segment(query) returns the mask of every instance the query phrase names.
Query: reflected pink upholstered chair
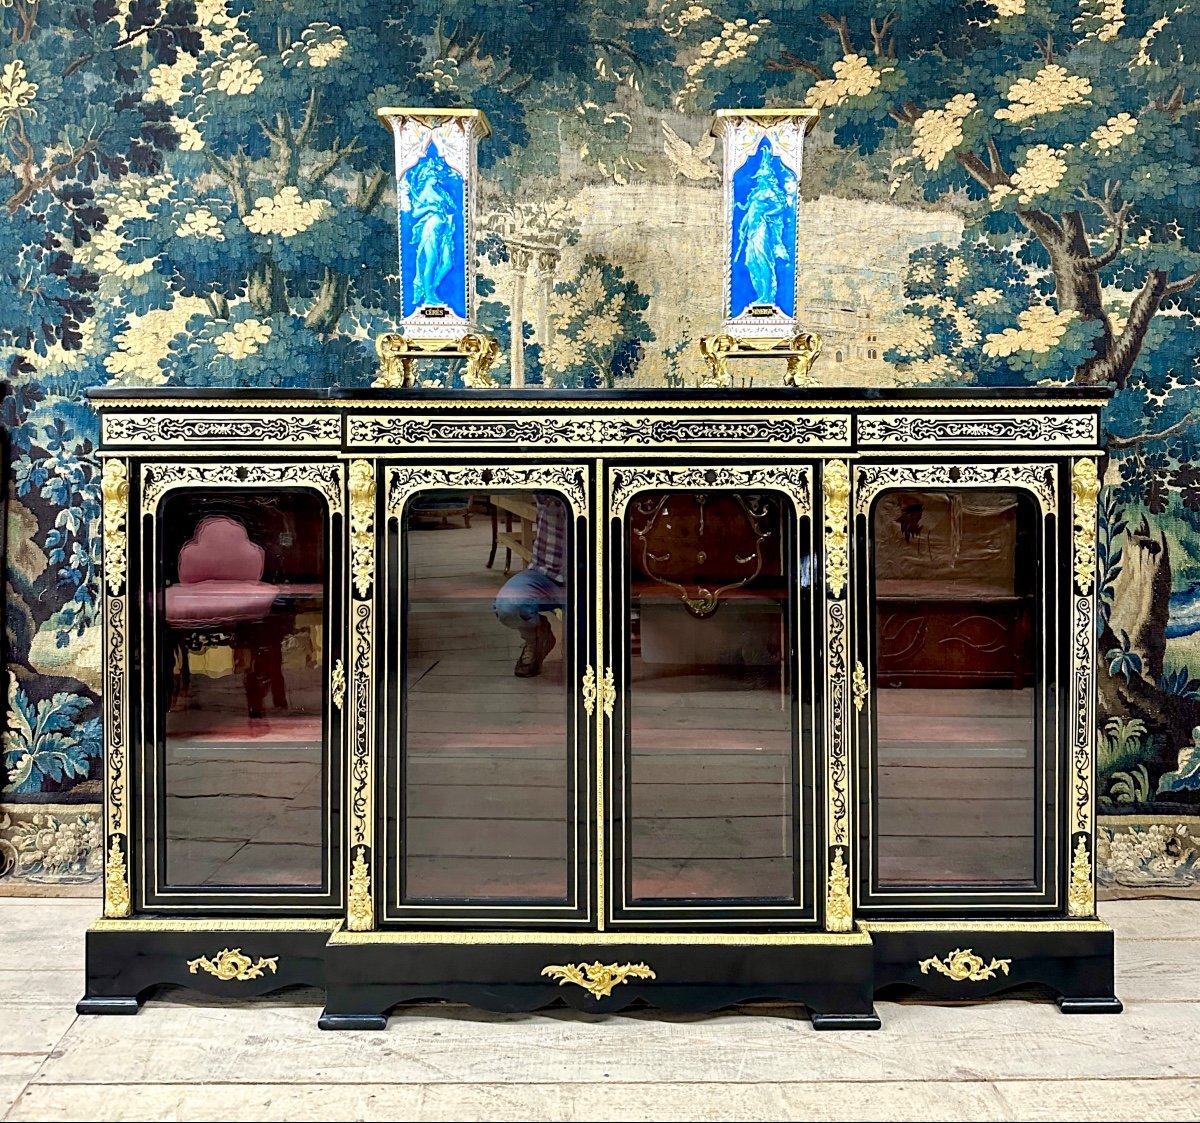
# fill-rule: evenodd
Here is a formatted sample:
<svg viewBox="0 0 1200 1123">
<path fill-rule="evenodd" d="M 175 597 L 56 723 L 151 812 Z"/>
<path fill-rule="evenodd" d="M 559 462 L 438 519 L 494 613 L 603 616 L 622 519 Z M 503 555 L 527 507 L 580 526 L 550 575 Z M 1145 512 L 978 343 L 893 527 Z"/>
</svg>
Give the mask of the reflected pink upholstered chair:
<svg viewBox="0 0 1200 1123">
<path fill-rule="evenodd" d="M 192 538 L 181 548 L 178 559 L 178 583 L 165 589 L 165 613 L 167 625 L 176 632 L 192 633 L 227 629 L 235 634 L 234 644 L 251 648 L 251 666 L 246 675 L 247 700 L 251 716 L 259 716 L 267 687 L 271 689 L 277 705 L 286 705 L 279 655 L 270 630 L 252 627 L 268 617 L 281 587 L 261 580 L 265 563 L 265 550 L 250 540 L 247 530 L 238 520 L 227 516 L 209 516 L 199 523 Z M 186 687 L 189 681 L 186 637 L 181 638 L 184 649 L 182 681 Z"/>
<path fill-rule="evenodd" d="M 278 586 L 262 581 L 266 551 L 250 540 L 245 527 L 235 519 L 225 516 L 210 516 L 200 522 L 192 538 L 181 548 L 178 560 L 179 583 L 166 589 L 166 616 L 169 626 L 183 628 L 208 627 L 262 619 L 268 614 L 278 593 Z"/>
</svg>

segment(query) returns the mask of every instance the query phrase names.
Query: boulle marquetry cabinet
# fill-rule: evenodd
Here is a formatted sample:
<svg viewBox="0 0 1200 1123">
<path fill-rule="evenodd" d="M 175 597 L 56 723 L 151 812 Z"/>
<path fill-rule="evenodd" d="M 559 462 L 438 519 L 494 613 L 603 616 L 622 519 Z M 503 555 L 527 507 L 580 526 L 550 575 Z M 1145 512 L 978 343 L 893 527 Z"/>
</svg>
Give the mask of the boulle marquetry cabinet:
<svg viewBox="0 0 1200 1123">
<path fill-rule="evenodd" d="M 1041 387 L 1024 390 L 558 392 L 399 390 L 284 392 L 93 391 L 102 419 L 106 854 L 104 915 L 88 932 L 85 1012 L 132 1012 L 159 983 L 245 997 L 300 983 L 325 988 L 324 1028 L 379 1028 L 395 1005 L 415 999 L 459 1000 L 496 1010 L 529 1010 L 561 1000 L 584 1012 L 609 1013 L 638 1001 L 692 1011 L 765 997 L 804 1003 L 818 1028 L 876 1028 L 873 996 L 886 987 L 966 999 L 1039 983 L 1069 1012 L 1115 1011 L 1112 932 L 1094 914 L 1095 550 L 1101 392 Z M 505 516 L 508 567 L 496 562 L 495 512 Z"/>
</svg>

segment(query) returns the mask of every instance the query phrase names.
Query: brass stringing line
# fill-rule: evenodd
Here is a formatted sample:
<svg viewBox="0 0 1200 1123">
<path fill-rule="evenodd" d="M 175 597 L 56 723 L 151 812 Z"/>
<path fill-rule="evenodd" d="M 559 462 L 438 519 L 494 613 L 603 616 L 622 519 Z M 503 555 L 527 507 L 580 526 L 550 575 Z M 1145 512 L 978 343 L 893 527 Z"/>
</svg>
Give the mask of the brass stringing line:
<svg viewBox="0 0 1200 1123">
<path fill-rule="evenodd" d="M 594 832 L 596 852 L 596 914 L 598 931 L 605 931 L 608 909 L 606 898 L 607 825 L 605 813 L 605 734 L 603 705 L 597 705 L 594 718 L 594 731 L 596 738 L 596 823 Z M 603 672 L 605 651 L 603 579 L 609 568 L 606 553 L 605 529 L 609 516 L 607 508 L 608 496 L 603 473 L 598 470 L 592 485 L 604 494 L 598 495 L 596 527 L 595 608 L 595 652 L 596 664 Z M 608 753 L 611 761 L 615 750 L 615 734 L 611 739 Z M 620 727 L 624 738 L 624 700 L 622 700 Z M 622 648 L 620 663 L 623 684 L 625 652 Z"/>
</svg>

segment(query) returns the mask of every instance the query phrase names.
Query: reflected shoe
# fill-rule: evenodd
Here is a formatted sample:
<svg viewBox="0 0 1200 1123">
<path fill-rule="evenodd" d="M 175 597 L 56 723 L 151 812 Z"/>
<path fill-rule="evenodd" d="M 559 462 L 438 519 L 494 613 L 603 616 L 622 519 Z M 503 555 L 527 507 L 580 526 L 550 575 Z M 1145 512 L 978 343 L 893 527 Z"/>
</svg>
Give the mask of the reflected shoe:
<svg viewBox="0 0 1200 1123">
<path fill-rule="evenodd" d="M 540 673 L 543 661 L 557 643 L 551 626 L 545 617 L 539 617 L 539 622 L 534 636 L 526 641 L 514 667 L 514 675 L 518 677 L 534 677 Z"/>
</svg>

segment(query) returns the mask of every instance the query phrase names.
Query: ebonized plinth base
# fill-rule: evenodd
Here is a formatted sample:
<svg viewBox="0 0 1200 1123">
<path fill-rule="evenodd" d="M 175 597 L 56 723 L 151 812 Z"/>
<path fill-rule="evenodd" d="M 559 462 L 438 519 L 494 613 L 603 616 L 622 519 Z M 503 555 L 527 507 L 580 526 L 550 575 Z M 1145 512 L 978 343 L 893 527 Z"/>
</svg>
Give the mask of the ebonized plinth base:
<svg viewBox="0 0 1200 1123">
<path fill-rule="evenodd" d="M 464 935 L 392 932 L 338 933 L 330 939 L 326 974 L 327 1006 L 320 1023 L 322 1028 L 379 1028 L 379 1018 L 400 1003 L 429 999 L 459 1002 L 498 1012 L 531 1011 L 560 1001 L 585 1014 L 612 1014 L 639 1002 L 669 1011 L 707 1012 L 750 1000 L 774 999 L 805 1005 L 820 1028 L 878 1028 L 871 990 L 872 959 L 869 938 L 859 933 L 842 935 L 672 936 L 661 934 L 603 934 L 497 933 L 494 943 L 483 933 Z M 618 974 L 628 965 L 637 967 L 608 988 L 589 984 L 604 976 L 605 967 Z M 579 981 L 559 981 L 573 968 Z"/>
<path fill-rule="evenodd" d="M 86 934 L 86 992 L 75 1008 L 82 1014 L 134 1014 L 156 986 L 173 984 L 214 995 L 248 997 L 299 985 L 323 988 L 326 944 L 338 921 L 185 920 L 137 919 L 125 921 L 99 920 Z"/>
<path fill-rule="evenodd" d="M 1065 1013 L 1120 1013 L 1123 1007 L 1114 992 L 1113 963 L 1114 943 L 1112 930 L 1100 920 L 1072 920 L 1016 922 L 958 920 L 937 922 L 866 922 L 861 926 L 872 935 L 875 963 L 875 989 L 902 983 L 940 998 L 978 998 L 1036 984 L 1054 991 L 1059 1008 Z"/>
<path fill-rule="evenodd" d="M 134 1014 L 156 985 L 173 984 L 215 995 L 249 997 L 300 984 L 325 989 L 327 1005 L 318 1022 L 321 1029 L 382 1030 L 396 1005 L 425 1000 L 458 1002 L 497 1012 L 526 1012 L 561 1002 L 585 1014 L 612 1014 L 638 1003 L 673 1011 L 704 1012 L 754 1000 L 777 1000 L 805 1006 L 815 1029 L 878 1029 L 873 997 L 880 988 L 904 986 L 941 998 L 975 999 L 1035 983 L 1052 990 L 1063 1013 L 1119 1013 L 1123 1007 L 1113 992 L 1113 932 L 1099 920 L 870 922 L 851 934 L 806 933 L 757 935 L 636 933 L 341 931 L 336 921 L 224 919 L 158 920 L 98 921 L 87 933 L 87 992 L 76 1006 L 80 1014 Z"/>
</svg>

